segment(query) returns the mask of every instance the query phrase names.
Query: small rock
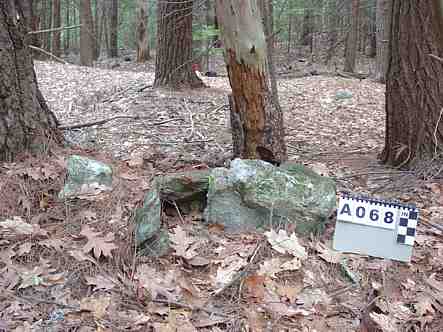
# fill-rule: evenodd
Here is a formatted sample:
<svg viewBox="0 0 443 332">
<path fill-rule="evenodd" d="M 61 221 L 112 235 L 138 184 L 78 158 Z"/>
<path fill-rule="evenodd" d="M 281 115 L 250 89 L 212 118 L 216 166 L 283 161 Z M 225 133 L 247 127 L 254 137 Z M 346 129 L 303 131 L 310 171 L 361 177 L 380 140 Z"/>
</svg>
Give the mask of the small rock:
<svg viewBox="0 0 443 332">
<path fill-rule="evenodd" d="M 71 197 L 75 197 L 81 195 L 92 195 L 112 188 L 112 168 L 104 163 L 91 159 L 77 155 L 73 155 L 67 159 L 67 179 L 64 188 L 59 194 L 59 198 L 63 199 Z"/>
</svg>

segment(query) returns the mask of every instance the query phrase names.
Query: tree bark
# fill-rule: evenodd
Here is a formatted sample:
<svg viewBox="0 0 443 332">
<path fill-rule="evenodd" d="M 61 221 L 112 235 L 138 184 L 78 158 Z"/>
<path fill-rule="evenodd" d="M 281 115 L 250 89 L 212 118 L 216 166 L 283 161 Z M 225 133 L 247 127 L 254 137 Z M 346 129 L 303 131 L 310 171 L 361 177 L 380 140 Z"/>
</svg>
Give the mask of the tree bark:
<svg viewBox="0 0 443 332">
<path fill-rule="evenodd" d="M 65 31 L 64 38 L 64 44 L 63 46 L 65 55 L 66 54 L 68 54 L 70 47 L 70 45 L 71 33 L 69 29 Z M 69 4 L 67 4 L 65 10 L 66 10 L 65 23 L 68 26 L 70 26 L 71 19 L 70 18 L 70 11 L 71 9 Z"/>
<path fill-rule="evenodd" d="M 42 149 L 52 136 L 57 140 L 57 121 L 54 115 L 48 108 L 38 86 L 32 60 L 31 53 L 23 39 L 26 33 L 25 18 L 22 1 L 0 1 L 0 160 L 11 160 L 21 151 Z"/>
<path fill-rule="evenodd" d="M 192 16 L 193 0 L 178 0 L 174 1 L 160 1 L 157 6 L 158 15 L 156 64 L 154 87 L 167 86 L 174 88 L 187 87 L 204 87 L 203 82 L 200 80 L 192 69 Z"/>
<path fill-rule="evenodd" d="M 257 0 L 217 0 L 217 13 L 225 49 L 225 58 L 229 78 L 232 90 L 232 95 L 230 99 L 231 109 L 231 120 L 234 156 L 246 159 L 261 159 L 275 164 L 279 164 L 287 159 L 286 147 L 284 139 L 283 114 L 275 103 L 268 85 L 268 79 L 266 75 L 267 67 L 267 50 L 266 41 Z"/>
<path fill-rule="evenodd" d="M 360 0 L 351 0 L 351 25 L 348 34 L 346 42 L 346 49 L 344 70 L 346 72 L 354 73 L 355 69 L 357 52 L 357 48 L 359 23 L 359 12 Z"/>
<path fill-rule="evenodd" d="M 118 0 L 111 0 L 110 7 L 110 21 L 109 19 L 110 27 L 110 48 L 109 53 L 110 57 L 118 57 L 118 23 L 119 25 L 118 18 L 118 8 L 119 4 Z"/>
<path fill-rule="evenodd" d="M 80 31 L 80 59 L 81 65 L 88 66 L 92 66 L 95 56 L 95 39 L 93 22 L 91 6 L 91 0 L 80 0 L 80 22 L 81 26 Z"/>
<path fill-rule="evenodd" d="M 305 9 L 303 21 L 302 35 L 301 40 L 301 44 L 304 46 L 309 46 L 310 48 L 310 53 L 312 53 L 313 49 L 313 43 L 314 21 L 314 12 L 312 8 L 313 4 L 312 2 L 309 2 L 308 5 L 310 8 Z"/>
<path fill-rule="evenodd" d="M 56 28 L 61 27 L 61 5 L 60 0 L 53 0 L 52 19 L 52 24 L 53 28 Z M 61 53 L 61 31 L 54 31 L 52 34 L 53 37 L 52 42 L 52 54 L 58 57 L 60 57 Z"/>
<path fill-rule="evenodd" d="M 137 52 L 137 62 L 141 63 L 147 61 L 151 58 L 150 53 L 148 33 L 148 23 L 147 2 L 144 0 L 137 0 L 136 14 L 137 20 L 136 32 Z"/>
<path fill-rule="evenodd" d="M 392 11 L 392 0 L 377 0 L 376 17 L 376 44 L 377 42 L 376 51 L 376 63 L 375 78 L 382 83 L 385 83 L 386 79 L 386 74 L 388 58 L 388 50 L 389 52 L 388 44 L 390 32 L 391 19 Z"/>
<path fill-rule="evenodd" d="M 417 1 L 392 0 L 392 18 L 389 48 L 389 58 L 386 91 L 386 129 L 385 146 L 381 156 L 382 161 L 395 166 L 407 166 L 424 159 L 441 157 L 443 142 L 443 86 L 442 82 L 443 72 L 443 31 L 442 6 L 439 0 Z"/>
</svg>

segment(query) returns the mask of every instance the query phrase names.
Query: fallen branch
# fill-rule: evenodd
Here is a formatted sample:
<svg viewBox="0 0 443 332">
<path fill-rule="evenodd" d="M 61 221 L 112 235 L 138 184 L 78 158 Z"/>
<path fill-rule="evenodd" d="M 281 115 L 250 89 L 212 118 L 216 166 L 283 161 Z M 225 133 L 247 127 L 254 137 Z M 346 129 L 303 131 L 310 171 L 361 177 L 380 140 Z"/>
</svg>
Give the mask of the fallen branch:
<svg viewBox="0 0 443 332">
<path fill-rule="evenodd" d="M 107 119 L 96 121 L 80 124 L 63 126 L 59 126 L 58 129 L 63 130 L 69 130 L 95 126 L 102 125 L 115 120 L 120 119 L 126 119 L 137 120 L 150 119 L 150 117 L 138 116 L 116 116 Z M 183 121 L 183 119 L 181 118 L 175 118 L 149 124 L 151 126 L 155 126 L 175 121 Z"/>
<path fill-rule="evenodd" d="M 81 25 L 77 25 L 65 27 L 62 26 L 62 27 L 47 29 L 43 30 L 29 31 L 27 34 L 31 35 L 44 33 L 51 32 L 59 31 L 64 30 L 72 29 L 81 27 L 83 25 L 79 24 Z"/>
<path fill-rule="evenodd" d="M 193 311 L 197 310 L 205 312 L 211 315 L 215 315 L 227 318 L 229 318 L 230 317 L 222 313 L 215 311 L 199 306 L 194 306 L 180 302 L 167 300 L 157 299 L 153 299 L 152 302 L 157 303 L 166 304 L 170 306 L 177 306 L 175 307 L 184 308 Z"/>
<path fill-rule="evenodd" d="M 45 50 L 38 47 L 32 45 L 28 45 L 29 48 L 40 52 L 51 57 L 64 64 L 67 64 L 64 60 Z"/>
<path fill-rule="evenodd" d="M 440 57 L 433 54 L 429 54 L 427 55 L 434 59 L 438 61 L 443 63 L 443 58 Z"/>
</svg>

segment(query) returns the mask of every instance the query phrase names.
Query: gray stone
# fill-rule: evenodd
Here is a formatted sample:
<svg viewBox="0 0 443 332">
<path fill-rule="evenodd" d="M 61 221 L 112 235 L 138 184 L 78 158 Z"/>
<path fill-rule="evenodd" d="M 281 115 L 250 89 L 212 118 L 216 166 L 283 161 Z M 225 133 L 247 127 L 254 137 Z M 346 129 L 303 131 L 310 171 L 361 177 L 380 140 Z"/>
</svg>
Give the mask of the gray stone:
<svg viewBox="0 0 443 332">
<path fill-rule="evenodd" d="M 208 188 L 210 170 L 195 170 L 197 171 L 171 174 L 158 177 L 153 181 L 152 189 L 146 194 L 143 205 L 136 213 L 136 245 L 144 248 L 143 252 L 150 255 L 159 255 L 166 250 L 169 242 L 166 232 L 161 231 L 161 215 L 162 201 L 176 202 L 180 203 L 191 202 L 203 202 Z"/>
<path fill-rule="evenodd" d="M 161 210 L 163 201 L 176 202 L 181 206 L 186 203 L 201 203 L 207 200 L 207 205 L 204 211 L 204 218 L 207 223 L 224 225 L 226 231 L 234 232 L 270 228 L 283 228 L 289 224 L 295 224 L 298 234 L 316 233 L 321 230 L 330 213 L 335 207 L 335 183 L 330 179 L 319 175 L 302 165 L 284 164 L 279 168 L 261 160 L 243 160 L 237 159 L 231 162 L 231 169 L 215 168 L 211 170 L 201 170 L 165 175 L 155 179 L 151 190 L 146 194 L 143 206 L 136 213 L 136 243 L 141 252 L 147 255 L 161 255 L 167 251 L 169 245 L 168 232 L 161 227 Z"/>
<path fill-rule="evenodd" d="M 353 97 L 353 96 L 352 92 L 345 90 L 339 90 L 341 91 L 337 91 L 335 95 L 335 99 L 338 100 L 349 99 Z"/>
<path fill-rule="evenodd" d="M 146 195 L 144 201 L 143 206 L 136 211 L 135 221 L 136 223 L 136 242 L 137 246 L 139 246 L 147 241 L 160 231 L 161 223 L 161 202 L 158 189 L 158 185 L 157 180 L 154 180 L 153 187 Z"/>
<path fill-rule="evenodd" d="M 77 155 L 73 155 L 67 159 L 67 179 L 64 187 L 58 197 L 62 199 L 81 195 L 95 194 L 101 191 L 112 189 L 112 168 L 104 163 L 91 159 Z"/>
<path fill-rule="evenodd" d="M 205 220 L 209 223 L 216 223 L 224 225 L 227 231 L 239 231 L 266 226 L 271 226 L 275 228 L 282 228 L 290 224 L 296 224 L 296 233 L 303 234 L 316 233 L 321 231 L 330 213 L 335 207 L 335 184 L 331 179 L 321 176 L 301 165 L 286 164 L 279 168 L 261 160 L 243 160 L 237 159 L 231 162 L 231 170 L 217 168 L 213 170 L 210 177 L 207 204 L 204 214 Z"/>
</svg>

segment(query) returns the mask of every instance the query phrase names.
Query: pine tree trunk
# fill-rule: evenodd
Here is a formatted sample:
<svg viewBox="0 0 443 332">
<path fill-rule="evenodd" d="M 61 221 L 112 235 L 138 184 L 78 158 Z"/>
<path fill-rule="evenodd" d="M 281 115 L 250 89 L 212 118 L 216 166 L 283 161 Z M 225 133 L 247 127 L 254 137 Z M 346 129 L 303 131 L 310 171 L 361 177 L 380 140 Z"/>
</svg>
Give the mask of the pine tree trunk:
<svg viewBox="0 0 443 332">
<path fill-rule="evenodd" d="M 217 9 L 218 21 L 221 27 L 225 51 L 225 59 L 232 91 L 232 95 L 230 99 L 234 156 L 246 159 L 260 159 L 279 164 L 287 159 L 286 148 L 284 139 L 283 118 L 282 112 L 275 103 L 268 85 L 268 79 L 266 75 L 267 67 L 267 50 L 266 41 L 257 0 L 217 0 Z"/>
<path fill-rule="evenodd" d="M 388 50 L 389 52 L 388 44 L 390 32 L 390 22 L 392 7 L 392 0 L 377 0 L 376 15 L 376 40 L 377 46 L 376 63 L 375 78 L 382 83 L 385 83 L 386 79 L 386 75 L 388 56 Z"/>
<path fill-rule="evenodd" d="M 11 160 L 19 153 L 26 150 L 43 150 L 44 145 L 51 137 L 57 138 L 57 121 L 54 115 L 48 108 L 38 87 L 30 51 L 24 40 L 26 29 L 24 20 L 17 20 L 17 16 L 25 17 L 22 0 L 13 2 L 7 1 L 0 1 L 0 160 Z"/>
<path fill-rule="evenodd" d="M 69 29 L 64 32 L 64 44 L 63 46 L 65 55 L 66 54 L 68 54 L 70 47 L 70 42 L 71 34 Z M 65 9 L 66 10 L 65 23 L 69 27 L 71 22 L 70 17 L 70 10 L 71 10 L 69 5 L 67 5 Z"/>
<path fill-rule="evenodd" d="M 118 57 L 118 4 L 119 6 L 118 0 L 110 0 L 110 21 L 109 19 L 110 27 L 110 48 L 109 53 L 110 57 Z"/>
<path fill-rule="evenodd" d="M 345 60 L 344 71 L 347 72 L 353 73 L 355 70 L 357 51 L 358 34 L 359 24 L 359 4 L 360 6 L 359 0 L 351 0 L 351 25 L 348 34 L 346 42 L 346 49 Z"/>
<path fill-rule="evenodd" d="M 338 42 L 339 15 L 339 9 L 337 5 L 337 0 L 331 0 L 328 5 L 329 20 L 328 25 L 328 48 L 326 54 L 325 63 L 328 64 L 336 54 L 336 50 Z"/>
<path fill-rule="evenodd" d="M 61 6 L 60 0 L 53 0 L 53 6 L 52 13 L 53 17 L 52 20 L 52 26 L 55 28 L 61 27 Z M 52 34 L 53 38 L 52 43 L 52 52 L 55 56 L 60 57 L 61 53 L 61 31 L 54 31 Z"/>
<path fill-rule="evenodd" d="M 136 23 L 137 24 L 136 29 L 137 54 L 137 62 L 141 63 L 147 61 L 151 58 L 150 53 L 148 33 L 148 21 L 147 4 L 146 0 L 137 0 L 136 15 L 137 18 Z"/>
<path fill-rule="evenodd" d="M 381 155 L 382 161 L 395 166 L 405 166 L 423 159 L 441 157 L 443 142 L 443 60 L 443 23 L 441 7 L 439 0 L 417 1 L 392 0 L 392 22 L 389 49 L 389 57 L 386 90 L 386 127 L 385 148 Z"/>
<path fill-rule="evenodd" d="M 93 20 L 90 0 L 80 0 L 80 22 L 81 26 L 80 31 L 80 59 L 81 65 L 88 66 L 92 66 L 94 61 L 95 53 L 95 40 L 94 33 Z"/>
<path fill-rule="evenodd" d="M 175 88 L 184 87 L 202 87 L 203 83 L 197 76 L 192 69 L 192 16 L 193 0 L 178 0 L 174 1 L 163 1 L 159 2 L 157 7 L 158 15 L 156 64 L 154 87 L 167 86 Z"/>
</svg>

